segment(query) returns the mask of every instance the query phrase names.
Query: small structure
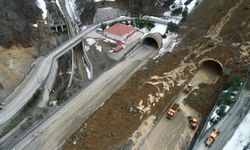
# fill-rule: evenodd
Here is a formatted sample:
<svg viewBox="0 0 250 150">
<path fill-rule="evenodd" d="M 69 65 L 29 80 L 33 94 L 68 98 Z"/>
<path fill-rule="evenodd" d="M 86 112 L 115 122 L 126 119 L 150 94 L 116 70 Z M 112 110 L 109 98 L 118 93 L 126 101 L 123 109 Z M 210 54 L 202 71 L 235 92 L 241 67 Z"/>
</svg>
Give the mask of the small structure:
<svg viewBox="0 0 250 150">
<path fill-rule="evenodd" d="M 133 34 L 135 30 L 134 29 L 133 27 L 120 23 L 116 23 L 116 24 L 104 30 L 104 36 L 105 36 L 111 39 L 115 40 L 119 42 L 123 42 L 122 41 L 127 39 L 129 36 Z"/>
<path fill-rule="evenodd" d="M 117 46 L 113 48 L 114 53 L 115 52 L 118 52 L 123 49 L 123 46 L 121 45 L 117 45 Z"/>
<path fill-rule="evenodd" d="M 52 106 L 53 107 L 57 106 L 58 102 L 58 100 L 53 100 L 48 102 L 48 106 Z"/>
</svg>

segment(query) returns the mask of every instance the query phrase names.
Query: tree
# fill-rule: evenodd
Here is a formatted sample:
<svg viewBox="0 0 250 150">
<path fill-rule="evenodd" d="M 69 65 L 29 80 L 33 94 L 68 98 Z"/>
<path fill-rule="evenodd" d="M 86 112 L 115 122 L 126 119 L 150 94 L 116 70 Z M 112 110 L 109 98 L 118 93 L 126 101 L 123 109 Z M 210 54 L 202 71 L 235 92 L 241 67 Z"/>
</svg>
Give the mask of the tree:
<svg viewBox="0 0 250 150">
<path fill-rule="evenodd" d="M 188 9 L 189 8 L 185 7 L 182 13 L 182 21 L 185 21 L 188 14 Z"/>
<path fill-rule="evenodd" d="M 129 25 L 128 21 L 126 20 L 125 19 L 125 24 L 128 25 Z"/>
<path fill-rule="evenodd" d="M 148 20 L 144 20 L 144 23 L 149 30 L 150 30 L 155 26 L 154 22 L 151 21 L 147 19 Z"/>
<path fill-rule="evenodd" d="M 182 13 L 182 9 L 184 8 L 181 7 L 179 7 L 175 9 L 170 13 L 175 16 L 177 15 L 180 15 Z"/>
<path fill-rule="evenodd" d="M 166 32 L 170 31 L 171 32 L 177 32 L 178 30 L 178 25 L 176 23 L 170 22 L 167 24 L 167 28 Z"/>
<path fill-rule="evenodd" d="M 131 20 L 130 24 L 133 26 L 135 25 L 134 20 Z"/>
<path fill-rule="evenodd" d="M 103 30 L 107 28 L 107 24 L 106 23 L 102 23 L 101 26 L 102 31 Z"/>
<path fill-rule="evenodd" d="M 165 34 L 163 34 L 162 37 L 164 39 L 166 39 L 167 35 Z"/>
</svg>

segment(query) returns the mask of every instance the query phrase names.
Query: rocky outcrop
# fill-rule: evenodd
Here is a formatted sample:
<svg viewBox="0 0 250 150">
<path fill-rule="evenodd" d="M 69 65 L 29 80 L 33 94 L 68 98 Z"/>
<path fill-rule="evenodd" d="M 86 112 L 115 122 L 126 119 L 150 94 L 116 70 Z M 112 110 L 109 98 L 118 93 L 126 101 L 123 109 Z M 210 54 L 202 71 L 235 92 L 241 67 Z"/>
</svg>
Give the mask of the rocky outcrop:
<svg viewBox="0 0 250 150">
<path fill-rule="evenodd" d="M 38 17 L 42 12 L 36 5 L 34 0 L 1 0 L 0 3 L 0 35 L 0 45 L 4 47 L 10 47 L 13 45 L 21 45 L 25 47 L 31 46 L 34 42 L 34 40 L 36 37 L 36 28 L 31 25 L 35 24 Z"/>
</svg>

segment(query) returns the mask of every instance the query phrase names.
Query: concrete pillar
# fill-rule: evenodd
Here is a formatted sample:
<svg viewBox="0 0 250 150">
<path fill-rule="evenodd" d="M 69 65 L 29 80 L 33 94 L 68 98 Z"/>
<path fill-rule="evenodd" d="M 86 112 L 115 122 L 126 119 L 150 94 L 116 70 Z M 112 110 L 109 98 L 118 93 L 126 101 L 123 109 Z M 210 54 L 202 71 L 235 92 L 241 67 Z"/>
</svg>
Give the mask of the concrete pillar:
<svg viewBox="0 0 250 150">
<path fill-rule="evenodd" d="M 61 24 L 62 33 L 64 30 L 63 25 Z"/>
</svg>

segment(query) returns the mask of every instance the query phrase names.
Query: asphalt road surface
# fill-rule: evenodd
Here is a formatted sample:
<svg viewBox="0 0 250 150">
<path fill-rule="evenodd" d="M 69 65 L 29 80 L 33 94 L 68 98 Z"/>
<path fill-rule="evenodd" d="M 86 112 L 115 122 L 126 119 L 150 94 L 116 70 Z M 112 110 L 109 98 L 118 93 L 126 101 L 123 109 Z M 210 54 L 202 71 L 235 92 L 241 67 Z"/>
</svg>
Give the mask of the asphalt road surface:
<svg viewBox="0 0 250 150">
<path fill-rule="evenodd" d="M 237 127 L 240 123 L 248 111 L 250 106 L 250 91 L 245 89 L 244 89 L 240 95 L 238 100 L 234 105 L 230 111 L 228 113 L 214 128 L 218 128 L 222 131 L 221 132 L 217 137 L 215 141 L 210 148 L 205 146 L 204 142 L 211 132 L 211 130 L 207 131 L 206 134 L 199 139 L 198 140 L 197 144 L 194 146 L 193 150 L 222 150 L 227 141 L 231 138 L 235 131 Z"/>
<path fill-rule="evenodd" d="M 74 37 L 58 47 L 48 55 L 40 57 L 37 61 L 37 62 L 32 69 L 32 70 L 22 83 L 18 85 L 18 87 L 7 97 L 5 101 L 9 102 L 9 103 L 5 105 L 3 109 L 0 112 L 0 125 L 1 125 L 8 121 L 14 115 L 26 104 L 36 91 L 43 83 L 49 74 L 51 70 L 53 70 L 52 66 L 53 67 L 52 63 L 55 58 L 58 58 L 63 55 L 66 51 L 70 50 L 73 46 L 81 41 L 83 36 L 90 32 L 90 31 L 94 29 L 95 28 L 90 28 L 85 31 Z"/>
<path fill-rule="evenodd" d="M 184 132 L 186 127 L 188 127 L 188 123 L 187 119 L 182 113 L 178 112 L 177 113 L 173 119 L 172 120 L 168 120 L 165 114 L 163 117 L 158 123 L 147 138 L 142 146 L 141 146 L 140 150 L 173 150 L 176 146 L 179 141 L 182 137 L 182 133 Z"/>
<path fill-rule="evenodd" d="M 65 54 L 66 52 L 70 50 L 83 40 L 81 39 L 93 30 L 96 29 L 98 25 L 89 28 L 83 31 L 74 37 L 65 42 L 48 54 L 40 57 L 34 64 L 34 66 L 31 71 L 28 75 L 4 101 L 6 103 L 3 108 L 0 112 L 0 125 L 4 124 L 6 122 L 12 118 L 30 99 L 37 90 L 42 85 L 49 74 L 51 70 L 54 70 L 53 66 L 53 60 L 58 58 Z M 124 18 L 119 18 L 109 21 L 110 22 L 122 20 L 126 19 L 126 17 L 122 17 Z M 48 78 L 51 79 L 53 78 Z"/>
<path fill-rule="evenodd" d="M 17 150 L 22 149 L 33 150 L 35 146 L 37 150 L 51 149 L 55 149 L 82 123 L 96 110 L 103 105 L 106 99 L 108 98 L 116 91 L 143 65 L 147 62 L 148 58 L 152 57 L 155 51 L 150 47 L 145 46 L 141 46 L 127 57 L 125 61 L 123 61 L 104 73 L 99 77 L 91 84 L 87 87 L 78 93 L 66 104 L 60 109 L 27 135 L 24 137 L 16 144 L 11 148 Z"/>
</svg>

